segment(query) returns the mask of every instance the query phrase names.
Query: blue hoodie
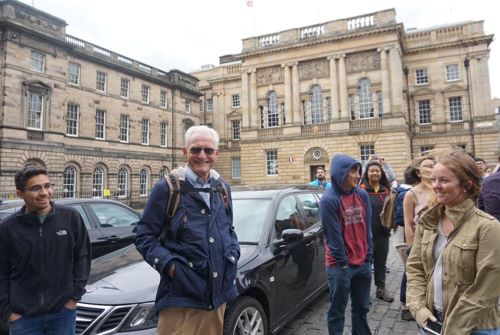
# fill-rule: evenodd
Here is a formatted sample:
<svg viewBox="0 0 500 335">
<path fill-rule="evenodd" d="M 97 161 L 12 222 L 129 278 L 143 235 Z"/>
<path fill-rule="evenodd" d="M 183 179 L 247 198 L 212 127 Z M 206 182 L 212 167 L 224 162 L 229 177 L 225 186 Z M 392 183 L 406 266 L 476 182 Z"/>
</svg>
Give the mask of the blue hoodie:
<svg viewBox="0 0 500 335">
<path fill-rule="evenodd" d="M 350 170 L 357 165 L 361 170 L 361 164 L 353 158 L 344 154 L 335 154 L 332 159 L 330 165 L 332 188 L 326 190 L 321 200 L 320 209 L 321 217 L 327 245 L 326 252 L 326 266 L 330 267 L 338 265 L 342 267 L 349 265 L 357 266 L 361 265 L 365 262 L 371 260 L 373 252 L 372 234 L 371 227 L 371 209 L 368 194 L 358 186 L 357 186 L 346 192 L 342 188 Z"/>
</svg>

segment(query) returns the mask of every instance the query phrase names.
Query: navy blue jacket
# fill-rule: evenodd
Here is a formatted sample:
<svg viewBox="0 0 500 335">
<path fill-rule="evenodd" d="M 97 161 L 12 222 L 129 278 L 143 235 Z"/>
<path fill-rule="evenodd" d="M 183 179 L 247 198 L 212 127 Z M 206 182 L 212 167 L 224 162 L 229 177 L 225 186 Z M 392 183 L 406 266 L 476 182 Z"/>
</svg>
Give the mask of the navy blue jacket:
<svg viewBox="0 0 500 335">
<path fill-rule="evenodd" d="M 225 302 L 234 299 L 238 294 L 235 280 L 237 265 L 240 253 L 238 241 L 232 225 L 232 206 L 229 186 L 225 185 L 228 191 L 228 207 L 225 208 L 223 199 L 219 192 L 212 193 L 209 208 L 198 192 L 183 193 L 180 204 L 175 215 L 170 222 L 166 239 L 162 243 L 158 238 L 165 223 L 165 213 L 169 195 L 168 184 L 164 178 L 154 186 L 138 227 L 135 242 L 137 249 L 148 263 L 160 273 L 161 278 L 156 297 L 156 309 L 184 307 L 208 310 L 216 309 Z M 193 187 L 185 175 L 185 168 L 180 168 L 173 171 L 186 188 Z M 218 173 L 211 169 L 210 186 L 215 189 L 222 181 Z M 175 274 L 173 279 L 167 273 L 173 261 L 175 265 Z"/>
<path fill-rule="evenodd" d="M 483 179 L 482 184 L 481 191 L 479 195 L 478 202 L 478 208 L 488 213 L 493 216 L 500 222 L 500 171 L 498 171 Z"/>
</svg>

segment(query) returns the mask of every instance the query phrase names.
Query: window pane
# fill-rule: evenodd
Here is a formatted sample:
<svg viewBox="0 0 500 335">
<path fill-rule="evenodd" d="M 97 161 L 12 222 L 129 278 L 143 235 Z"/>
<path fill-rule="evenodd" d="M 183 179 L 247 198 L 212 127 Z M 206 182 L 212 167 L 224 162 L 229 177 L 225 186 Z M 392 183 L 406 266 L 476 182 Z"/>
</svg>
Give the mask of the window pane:
<svg viewBox="0 0 500 335">
<path fill-rule="evenodd" d="M 268 96 L 268 107 L 267 105 L 268 113 L 268 127 L 276 127 L 279 125 L 278 122 L 278 115 L 279 117 L 278 110 L 277 95 L 275 91 L 271 91 Z"/>
<path fill-rule="evenodd" d="M 116 227 L 127 227 L 132 226 L 138 223 L 139 218 L 136 214 L 125 208 L 121 206 L 114 204 L 108 204 L 92 203 L 88 205 L 93 211 L 98 219 L 100 226 L 105 228 Z"/>
<path fill-rule="evenodd" d="M 35 51 L 32 51 L 31 54 L 31 69 L 40 72 L 44 72 L 44 67 L 45 55 Z"/>
<path fill-rule="evenodd" d="M 422 101 L 418 101 L 419 121 L 420 124 L 430 124 L 431 122 L 430 100 L 420 100 Z"/>
<path fill-rule="evenodd" d="M 121 78 L 120 95 L 120 96 L 124 98 L 128 98 L 129 96 L 129 80 L 125 78 Z"/>
<path fill-rule="evenodd" d="M 312 124 L 316 124 L 324 122 L 323 121 L 323 100 L 321 88 L 319 85 L 315 85 L 312 87 L 311 108 L 311 120 Z"/>
<path fill-rule="evenodd" d="M 94 169 L 93 176 L 93 192 L 92 196 L 97 198 L 101 198 L 103 196 L 104 180 L 104 173 L 102 168 L 98 167 Z"/>
<path fill-rule="evenodd" d="M 140 195 L 147 195 L 149 191 L 149 174 L 147 170 L 144 169 L 140 171 L 140 181 L 139 179 L 140 185 Z"/>
<path fill-rule="evenodd" d="M 106 111 L 97 109 L 96 112 L 96 118 L 95 116 L 96 122 L 95 137 L 98 139 L 105 139 L 105 127 L 106 129 L 105 122 L 105 112 Z"/>
<path fill-rule="evenodd" d="M 75 197 L 76 187 L 76 171 L 74 167 L 69 166 L 64 169 L 63 195 L 63 197 L 67 198 L 71 198 Z"/>
<path fill-rule="evenodd" d="M 231 157 L 232 169 L 232 178 L 235 179 L 241 178 L 241 161 L 240 157 L 233 157 L 232 159 Z"/>
<path fill-rule="evenodd" d="M 167 146 L 167 123 L 165 122 L 161 122 L 160 125 L 160 146 L 164 147 Z"/>
<path fill-rule="evenodd" d="M 117 185 L 118 187 L 117 194 L 119 197 L 123 197 L 127 195 L 128 187 L 128 172 L 124 169 L 123 168 L 118 171 L 118 181 Z"/>
<path fill-rule="evenodd" d="M 232 139 L 235 140 L 239 140 L 240 138 L 240 121 L 238 120 L 236 121 L 232 121 Z"/>
<path fill-rule="evenodd" d="M 78 64 L 73 63 L 69 63 L 68 76 L 68 83 L 76 85 L 79 85 L 80 73 L 80 65 Z"/>
<path fill-rule="evenodd" d="M 78 105 L 68 104 L 66 120 L 67 125 L 67 129 L 66 131 L 67 135 L 76 136 L 78 135 L 79 117 L 79 107 Z"/>
<path fill-rule="evenodd" d="M 299 208 L 294 196 L 289 196 L 284 198 L 279 205 L 276 215 L 275 222 L 275 230 L 277 238 L 281 238 L 282 232 L 287 229 L 298 229 L 303 230 L 306 228 Z"/>
<path fill-rule="evenodd" d="M 278 160 L 277 151 L 273 150 L 271 151 L 267 151 L 266 154 L 266 165 L 267 175 L 278 175 Z"/>
<path fill-rule="evenodd" d="M 361 119 L 374 117 L 373 108 L 373 101 L 371 91 L 371 83 L 369 79 L 361 79 L 359 82 L 359 89 L 358 91 L 359 99 L 360 117 Z"/>
<path fill-rule="evenodd" d="M 29 95 L 28 109 L 28 113 L 27 128 L 40 129 L 42 128 L 42 121 L 43 103 L 43 99 L 42 95 L 36 93 L 30 92 Z"/>
<path fill-rule="evenodd" d="M 453 122 L 463 121 L 462 108 L 462 102 L 461 97 L 450 97 L 449 99 L 449 103 L 450 121 Z"/>
</svg>

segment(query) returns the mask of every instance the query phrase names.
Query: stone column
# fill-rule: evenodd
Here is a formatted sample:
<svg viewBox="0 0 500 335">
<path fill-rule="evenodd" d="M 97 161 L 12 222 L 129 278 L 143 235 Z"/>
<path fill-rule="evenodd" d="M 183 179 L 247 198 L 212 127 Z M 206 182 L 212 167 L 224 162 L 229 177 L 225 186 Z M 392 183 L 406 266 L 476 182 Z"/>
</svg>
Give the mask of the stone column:
<svg viewBox="0 0 500 335">
<path fill-rule="evenodd" d="M 241 97 L 241 101 L 242 121 L 241 128 L 246 128 L 250 127 L 250 112 L 251 112 L 249 108 L 249 91 L 248 78 L 249 78 L 248 74 L 246 70 L 243 71 L 241 78 L 242 82 Z"/>
<path fill-rule="evenodd" d="M 292 90 L 291 75 L 290 66 L 286 64 L 281 66 L 284 68 L 284 96 L 285 102 L 284 107 L 287 123 L 289 123 L 291 119 L 293 123 L 292 114 Z"/>
<path fill-rule="evenodd" d="M 338 119 L 340 118 L 338 106 L 339 100 L 338 76 L 337 72 L 336 57 L 332 56 L 328 57 L 330 64 L 330 97 L 331 111 L 332 115 L 331 116 L 331 120 Z"/>
<path fill-rule="evenodd" d="M 377 50 L 380 52 L 381 66 L 381 75 L 382 85 L 383 107 L 383 112 L 386 113 L 390 113 L 391 102 L 390 99 L 391 93 L 389 89 L 389 75 L 387 65 L 387 50 L 383 48 Z"/>
<path fill-rule="evenodd" d="M 292 96 L 293 116 L 292 123 L 295 125 L 300 125 L 302 120 L 301 116 L 300 95 L 300 87 L 298 67 L 298 62 L 292 64 Z"/>
<path fill-rule="evenodd" d="M 402 113 L 402 104 L 403 106 L 402 91 L 403 85 L 402 81 L 403 77 L 402 66 L 399 48 L 394 47 L 389 50 L 390 56 L 390 60 L 391 92 L 391 98 L 392 104 L 391 113 Z"/>
<path fill-rule="evenodd" d="M 339 61 L 339 88 L 341 119 L 349 119 L 347 96 L 347 77 L 345 61 L 346 54 L 341 54 Z"/>
<path fill-rule="evenodd" d="M 252 69 L 250 76 L 250 95 L 249 93 L 250 99 L 250 114 L 249 112 L 250 118 L 250 123 L 252 128 L 258 128 L 258 123 L 259 117 L 257 107 L 257 90 L 256 73 L 256 69 Z"/>
</svg>

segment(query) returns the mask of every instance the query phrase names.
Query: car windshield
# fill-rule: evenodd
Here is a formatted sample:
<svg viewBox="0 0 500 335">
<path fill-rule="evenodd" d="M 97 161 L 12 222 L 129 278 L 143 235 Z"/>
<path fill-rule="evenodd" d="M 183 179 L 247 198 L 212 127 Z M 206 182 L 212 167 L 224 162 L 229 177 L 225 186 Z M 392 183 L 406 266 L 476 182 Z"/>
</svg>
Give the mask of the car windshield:
<svg viewBox="0 0 500 335">
<path fill-rule="evenodd" d="M 269 207 L 270 201 L 269 199 L 233 199 L 233 208 L 234 218 L 233 223 L 240 243 L 256 243 L 259 241 L 263 228 L 264 228 L 266 215 Z"/>
</svg>

